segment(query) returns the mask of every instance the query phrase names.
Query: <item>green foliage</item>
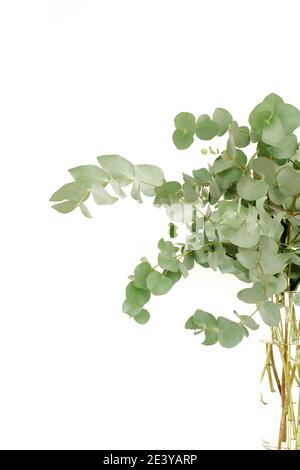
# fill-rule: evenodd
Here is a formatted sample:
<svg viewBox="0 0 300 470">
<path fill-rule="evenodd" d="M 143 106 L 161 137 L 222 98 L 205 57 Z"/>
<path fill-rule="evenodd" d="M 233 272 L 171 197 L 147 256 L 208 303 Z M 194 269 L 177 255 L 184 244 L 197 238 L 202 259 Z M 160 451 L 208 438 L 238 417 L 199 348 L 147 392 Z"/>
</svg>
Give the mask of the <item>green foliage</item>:
<svg viewBox="0 0 300 470">
<path fill-rule="evenodd" d="M 74 210 L 77 206 L 76 202 L 69 200 L 66 201 L 52 205 L 52 208 L 56 209 L 58 212 L 66 214 Z"/>
<path fill-rule="evenodd" d="M 152 270 L 151 265 L 147 262 L 143 262 L 137 266 L 134 271 L 134 281 L 133 281 L 135 286 L 142 289 L 147 289 L 146 281 L 149 274 Z"/>
<path fill-rule="evenodd" d="M 54 202 L 67 200 L 72 201 L 76 203 L 78 203 L 85 200 L 85 198 L 87 191 L 85 185 L 79 181 L 80 182 L 75 182 L 67 183 L 59 189 L 51 196 L 50 201 Z"/>
<path fill-rule="evenodd" d="M 259 312 L 263 320 L 268 326 L 272 327 L 276 327 L 280 321 L 281 316 L 280 315 L 280 310 L 279 306 L 271 301 L 265 301 L 265 302 L 261 304 L 259 308 Z"/>
<path fill-rule="evenodd" d="M 155 270 L 149 274 L 147 278 L 147 287 L 152 294 L 157 295 L 162 295 L 167 293 L 171 288 L 173 284 L 173 283 L 171 279 L 166 277 L 161 273 Z"/>
<path fill-rule="evenodd" d="M 177 148 L 182 150 L 199 143 L 195 136 L 206 141 L 216 138 L 221 151 L 217 148 L 202 149 L 199 158 L 213 157 L 209 166 L 203 163 L 189 174 L 183 173 L 183 181 L 166 181 L 163 171 L 155 165 L 140 164 L 135 165 L 120 155 L 104 155 L 98 157 L 98 164 L 84 165 L 71 168 L 69 172 L 73 180 L 59 188 L 50 198 L 56 211 L 67 214 L 78 208 L 88 219 L 91 215 L 85 203 L 90 195 L 98 205 L 111 205 L 130 194 L 135 201 L 142 202 L 143 196 L 152 197 L 154 206 L 165 206 L 170 219 L 168 229 L 171 241 L 161 239 L 158 244 L 158 262 L 154 267 L 144 257 L 134 270 L 126 290 L 126 298 L 122 306 L 123 312 L 140 324 L 145 324 L 150 318 L 149 312 L 144 308 L 152 293 L 157 296 L 165 294 L 182 278 L 186 278 L 195 265 L 233 275 L 247 285 L 236 294 L 239 300 L 255 306 L 249 315 L 239 315 L 236 311 L 237 321 L 233 321 L 223 316 L 223 304 L 219 317 L 199 309 L 186 321 L 186 328 L 204 335 L 203 345 L 211 345 L 217 343 L 226 348 L 234 347 L 253 330 L 258 329 L 257 317 L 270 327 L 277 327 L 281 318 L 279 299 L 287 286 L 296 290 L 300 282 L 300 151 L 295 131 L 300 125 L 300 111 L 275 94 L 270 94 L 252 110 L 249 116 L 249 126 L 237 122 L 225 108 L 216 108 L 212 115 L 202 114 L 196 119 L 194 115 L 188 112 L 179 113 L 174 120 L 173 142 Z M 254 154 L 246 151 L 250 143 L 255 149 Z M 181 239 L 182 227 L 186 232 L 186 239 Z"/>
<path fill-rule="evenodd" d="M 150 297 L 150 293 L 149 291 L 145 289 L 137 288 L 134 282 L 133 281 L 128 284 L 128 285 L 126 289 L 126 299 L 131 306 L 137 307 L 141 307 L 145 305 L 148 301 Z"/>
<path fill-rule="evenodd" d="M 144 324 L 148 322 L 150 318 L 150 316 L 149 312 L 145 309 L 142 310 L 142 311 L 133 317 L 136 322 L 143 325 Z"/>
<path fill-rule="evenodd" d="M 191 113 L 182 112 L 175 117 L 174 121 L 176 129 L 173 134 L 173 141 L 177 148 L 181 150 L 188 148 L 192 144 L 194 140 L 195 127 L 195 118 Z"/>
<path fill-rule="evenodd" d="M 221 316 L 221 317 L 216 318 L 211 314 L 202 310 L 197 310 L 192 317 L 187 320 L 185 327 L 196 331 L 197 333 L 204 332 L 205 336 L 203 343 L 205 345 L 212 345 L 219 341 L 220 345 L 226 348 L 231 348 L 240 343 L 245 335 L 245 328 L 241 323 L 237 323 Z"/>
<path fill-rule="evenodd" d="M 210 140 L 215 137 L 218 133 L 218 125 L 206 114 L 200 115 L 196 123 L 196 128 L 195 132 L 198 138 L 202 140 Z"/>
<path fill-rule="evenodd" d="M 228 130 L 229 127 L 233 120 L 231 114 L 226 110 L 222 108 L 216 108 L 213 114 L 213 120 L 216 124 L 218 127 L 217 135 L 220 136 L 224 135 Z"/>
</svg>

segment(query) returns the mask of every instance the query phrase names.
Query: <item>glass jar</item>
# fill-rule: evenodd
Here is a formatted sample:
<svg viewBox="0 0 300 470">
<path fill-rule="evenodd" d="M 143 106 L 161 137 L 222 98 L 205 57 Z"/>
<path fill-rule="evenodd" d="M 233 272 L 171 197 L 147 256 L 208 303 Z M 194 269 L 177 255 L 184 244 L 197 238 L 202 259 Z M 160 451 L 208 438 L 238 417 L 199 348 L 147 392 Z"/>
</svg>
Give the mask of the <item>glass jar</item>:
<svg viewBox="0 0 300 470">
<path fill-rule="evenodd" d="M 292 291 L 287 291 L 277 296 L 274 300 L 280 306 L 281 319 L 277 327 L 270 328 L 270 336 L 264 342 L 266 358 L 261 377 L 261 394 L 263 445 L 265 449 L 275 450 L 300 450 L 300 292 Z"/>
</svg>

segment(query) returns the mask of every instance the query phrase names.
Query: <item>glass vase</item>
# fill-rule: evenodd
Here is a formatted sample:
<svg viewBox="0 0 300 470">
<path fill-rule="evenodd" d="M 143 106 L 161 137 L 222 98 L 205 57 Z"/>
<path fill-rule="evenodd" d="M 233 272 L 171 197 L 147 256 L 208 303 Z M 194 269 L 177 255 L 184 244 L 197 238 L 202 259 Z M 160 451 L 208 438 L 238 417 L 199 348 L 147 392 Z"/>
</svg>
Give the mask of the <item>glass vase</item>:
<svg viewBox="0 0 300 470">
<path fill-rule="evenodd" d="M 273 300 L 280 306 L 281 318 L 278 326 L 270 328 L 270 336 L 264 342 L 266 358 L 261 377 L 261 394 L 263 445 L 265 449 L 274 450 L 300 450 L 300 334 L 300 292 L 287 291 L 279 295 Z"/>
</svg>

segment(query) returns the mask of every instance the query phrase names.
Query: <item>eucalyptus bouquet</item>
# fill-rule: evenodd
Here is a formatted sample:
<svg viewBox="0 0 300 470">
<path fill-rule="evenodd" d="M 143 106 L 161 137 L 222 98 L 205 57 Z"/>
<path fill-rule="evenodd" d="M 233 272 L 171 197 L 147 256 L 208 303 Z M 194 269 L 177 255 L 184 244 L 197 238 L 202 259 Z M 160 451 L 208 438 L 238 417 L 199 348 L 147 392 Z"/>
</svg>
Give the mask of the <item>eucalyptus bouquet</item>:
<svg viewBox="0 0 300 470">
<path fill-rule="evenodd" d="M 183 174 L 183 181 L 167 181 L 162 170 L 156 166 L 144 164 L 135 165 L 119 155 L 105 155 L 97 157 L 99 165 L 83 165 L 68 170 L 74 180 L 59 188 L 52 196 L 53 208 L 62 213 L 69 213 L 78 207 L 86 217 L 92 217 L 85 203 L 91 194 L 97 205 L 109 205 L 126 196 L 124 189 L 130 187 L 130 196 L 138 202 L 142 202 L 142 196 L 152 197 L 155 206 L 166 208 L 169 218 L 169 237 L 158 242 L 158 259 L 155 265 L 143 257 L 130 276 L 122 311 L 141 325 L 147 323 L 151 315 L 145 307 L 151 296 L 164 295 L 182 278 L 186 277 L 195 264 L 234 275 L 248 286 L 238 292 L 238 298 L 245 303 L 254 305 L 247 316 L 235 312 L 235 321 L 199 309 L 186 320 L 185 328 L 203 336 L 203 344 L 208 346 L 217 343 L 226 348 L 233 348 L 249 335 L 249 330 L 257 330 L 259 319 L 270 327 L 270 340 L 266 342 L 266 358 L 262 378 L 266 376 L 272 392 L 276 390 L 280 400 L 280 419 L 278 423 L 276 448 L 291 448 L 300 450 L 300 406 L 299 393 L 295 399 L 294 386 L 300 386 L 300 323 L 296 314 L 297 299 L 294 294 L 300 282 L 300 151 L 295 131 L 300 125 L 300 111 L 274 94 L 270 94 L 250 112 L 249 126 L 238 124 L 227 110 L 218 107 L 211 116 L 202 113 L 197 120 L 192 113 L 182 112 L 175 117 L 174 144 L 180 150 L 190 147 L 196 138 L 205 141 L 226 135 L 223 151 L 211 147 L 200 150 L 211 162 L 205 167 L 196 169 L 190 174 Z M 180 224 L 185 227 L 184 239 L 178 239 L 177 232 Z M 244 151 L 249 145 L 251 153 L 248 157 Z"/>
</svg>

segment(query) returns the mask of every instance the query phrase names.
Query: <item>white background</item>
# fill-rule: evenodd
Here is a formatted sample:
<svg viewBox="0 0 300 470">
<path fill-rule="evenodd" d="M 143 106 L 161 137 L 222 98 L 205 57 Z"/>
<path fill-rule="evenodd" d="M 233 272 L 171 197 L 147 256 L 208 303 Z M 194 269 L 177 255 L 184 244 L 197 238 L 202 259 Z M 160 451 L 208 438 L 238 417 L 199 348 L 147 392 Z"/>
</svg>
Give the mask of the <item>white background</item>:
<svg viewBox="0 0 300 470">
<path fill-rule="evenodd" d="M 263 360 L 259 332 L 233 350 L 201 346 L 201 339 L 184 330 L 184 321 L 199 307 L 231 318 L 233 308 L 240 307 L 235 297 L 242 284 L 229 275 L 223 276 L 198 267 L 168 295 L 150 300 L 151 322 L 143 327 L 130 320 L 121 310 L 127 277 L 143 255 L 155 262 L 157 241 L 166 234 L 167 216 L 149 203 L 139 205 L 128 199 L 110 207 L 89 206 L 95 218 L 88 220 L 77 211 L 64 216 L 49 208 L 48 196 L 69 179 L 66 169 L 81 164 L 95 163 L 97 154 L 118 153 L 137 163 L 152 163 L 163 167 L 167 178 L 175 178 L 205 164 L 199 140 L 186 152 L 177 151 L 171 140 L 174 116 L 179 112 L 212 113 L 216 106 L 227 107 L 241 124 L 245 124 L 250 109 L 270 92 L 277 92 L 288 102 L 300 107 L 299 78 L 299 5 L 295 1 L 105 0 L 2 0 L 0 4 L 1 84 L 0 92 L 1 166 L 1 235 L 0 414 L 0 448 L 45 449 L 256 449 L 260 447 L 259 405 L 259 375 Z"/>
</svg>

